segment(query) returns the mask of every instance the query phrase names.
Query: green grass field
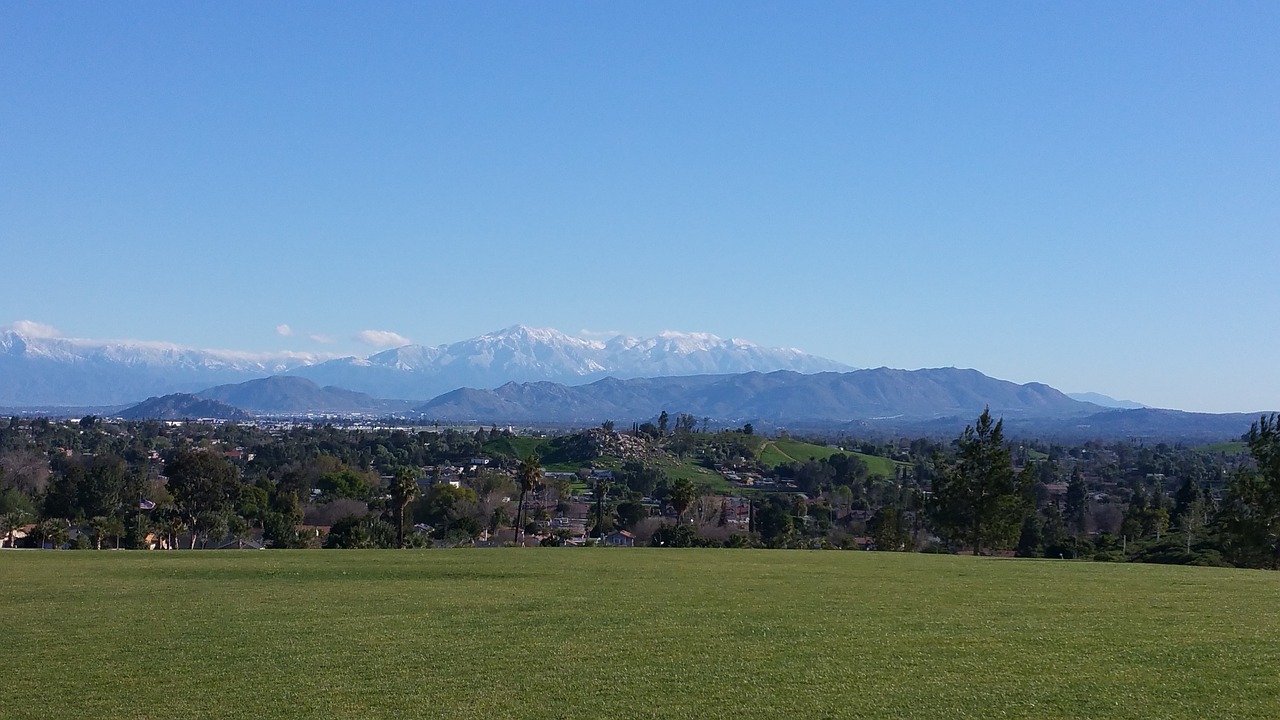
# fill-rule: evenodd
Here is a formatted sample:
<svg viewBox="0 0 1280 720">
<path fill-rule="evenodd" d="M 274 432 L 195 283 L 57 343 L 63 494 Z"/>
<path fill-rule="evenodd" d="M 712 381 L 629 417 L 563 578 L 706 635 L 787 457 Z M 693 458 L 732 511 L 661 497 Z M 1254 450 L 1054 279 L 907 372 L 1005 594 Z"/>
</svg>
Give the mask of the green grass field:
<svg viewBox="0 0 1280 720">
<path fill-rule="evenodd" d="M 1201 452 L 1214 455 L 1220 455 L 1232 457 L 1249 453 L 1248 443 L 1241 441 L 1234 441 L 1232 442 L 1224 442 L 1208 445 L 1200 446 L 1195 449 Z"/>
<path fill-rule="evenodd" d="M 0 674 L 0 717 L 186 718 L 992 718 L 1280 718 L 1280 574 L 1256 571 L 844 552 L 689 550 L 507 549 L 435 551 L 304 551 L 147 553 L 0 551 Z"/>
<path fill-rule="evenodd" d="M 780 438 L 776 440 L 762 442 L 763 447 L 758 451 L 760 460 L 767 466 L 772 467 L 793 461 L 804 462 L 811 458 L 821 460 L 840 452 L 861 458 L 867 464 L 870 474 L 890 478 L 895 477 L 895 466 L 901 464 L 887 458 L 850 451 L 842 451 L 838 449 L 799 441 L 788 438 Z"/>
</svg>

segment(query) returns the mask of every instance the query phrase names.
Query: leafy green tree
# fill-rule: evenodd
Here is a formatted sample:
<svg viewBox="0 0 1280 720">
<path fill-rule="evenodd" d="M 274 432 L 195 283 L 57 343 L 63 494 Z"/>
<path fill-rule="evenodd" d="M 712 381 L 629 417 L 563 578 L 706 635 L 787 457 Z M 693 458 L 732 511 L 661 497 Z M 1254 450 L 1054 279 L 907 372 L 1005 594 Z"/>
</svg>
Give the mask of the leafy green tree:
<svg viewBox="0 0 1280 720">
<path fill-rule="evenodd" d="M 438 483 L 429 487 L 422 497 L 414 506 L 413 517 L 415 521 L 429 524 L 435 527 L 437 536 L 443 538 L 447 536 L 452 525 L 471 518 L 477 506 L 477 497 L 474 491 L 467 487 L 455 486 L 448 483 Z M 469 530 L 474 526 L 478 534 L 479 525 L 473 522 L 466 525 Z"/>
<path fill-rule="evenodd" d="M 632 460 L 625 462 L 620 470 L 615 472 L 615 479 L 626 485 L 629 489 L 643 496 L 651 496 L 658 486 L 666 481 L 666 476 L 662 469 L 654 465 L 649 465 L 639 461 Z"/>
<path fill-rule="evenodd" d="M 1252 425 L 1246 438 L 1250 453 L 1256 465 L 1254 469 L 1238 471 L 1230 480 L 1223 508 L 1219 514 L 1226 554 L 1233 562 L 1242 565 L 1280 569 L 1280 416 L 1273 414 L 1261 418 Z"/>
<path fill-rule="evenodd" d="M 1057 505 L 1051 503 L 1042 510 L 1044 518 L 1041 527 L 1041 538 L 1045 556 L 1050 557 L 1057 557 L 1059 548 L 1067 541 L 1068 533 L 1064 517 Z"/>
<path fill-rule="evenodd" d="M 649 511 L 642 503 L 634 500 L 627 500 L 617 504 L 614 509 L 618 524 L 621 527 L 629 530 L 633 529 L 638 523 L 649 516 Z"/>
<path fill-rule="evenodd" d="M 263 538 L 269 547 L 276 548 L 297 548 L 303 545 L 302 538 L 299 532 L 297 519 L 293 514 L 278 512 L 266 512 L 261 519 L 263 531 Z"/>
<path fill-rule="evenodd" d="M 228 511 L 241 494 L 238 469 L 224 457 L 210 452 L 197 450 L 184 450 L 178 452 L 165 466 L 169 487 L 177 503 L 179 510 L 187 520 L 187 527 L 191 534 L 191 548 L 195 547 L 198 525 L 196 518 L 203 513 L 214 513 Z"/>
<path fill-rule="evenodd" d="M 910 531 L 902 514 L 896 506 L 888 505 L 878 509 L 868 523 L 868 529 L 877 550 L 892 551 L 907 549 L 910 539 Z"/>
<path fill-rule="evenodd" d="M 1182 511 L 1178 516 L 1179 527 L 1185 538 L 1185 550 L 1189 554 L 1199 531 L 1207 524 L 1208 506 L 1207 499 L 1194 480 L 1188 479 L 1187 484 L 1191 485 L 1193 489 L 1183 495 L 1183 502 Z"/>
<path fill-rule="evenodd" d="M 244 542 L 249 539 L 252 527 L 248 521 L 243 517 L 237 514 L 231 514 L 227 520 L 227 529 L 229 534 L 235 541 L 238 549 L 243 549 Z"/>
<path fill-rule="evenodd" d="M 195 527 L 203 548 L 207 548 L 209 543 L 222 540 L 226 537 L 228 530 L 227 512 L 207 511 L 197 515 Z"/>
<path fill-rule="evenodd" d="M 370 515 L 353 515 L 338 520 L 331 528 L 323 543 L 325 548 L 347 549 L 390 548 L 401 542 L 395 529 L 389 523 Z"/>
<path fill-rule="evenodd" d="M 505 505 L 499 505 L 492 510 L 489 521 L 489 531 L 491 535 L 496 535 L 502 527 L 507 526 L 510 522 L 509 512 Z"/>
<path fill-rule="evenodd" d="M 693 547 L 698 543 L 693 529 L 687 525 L 663 525 L 654 532 L 650 542 L 653 547 L 684 548 Z"/>
<path fill-rule="evenodd" d="M 266 489 L 257 485 L 244 484 L 241 488 L 236 504 L 236 509 L 241 516 L 247 519 L 260 519 L 263 515 L 271 510 L 270 492 Z"/>
<path fill-rule="evenodd" d="M 985 548 L 1005 547 L 1013 544 L 1031 507 L 1029 478 L 1014 473 L 1010 451 L 1003 439 L 1003 420 L 993 421 L 987 408 L 980 416 L 974 426 L 967 426 L 960 438 L 958 454 L 954 462 L 944 465 L 933 483 L 933 495 L 929 509 L 936 531 L 945 538 L 971 547 L 976 556 Z"/>
<path fill-rule="evenodd" d="M 339 498 L 347 498 L 363 500 L 369 495 L 370 487 L 365 478 L 348 467 L 339 470 L 327 472 L 321 475 L 317 483 L 317 487 L 321 492 L 321 502 Z"/>
<path fill-rule="evenodd" d="M 775 546 L 782 543 L 793 530 L 794 522 L 789 505 L 784 498 L 774 495 L 763 500 L 753 516 L 754 530 L 760 533 L 762 539 L 768 544 Z"/>
</svg>

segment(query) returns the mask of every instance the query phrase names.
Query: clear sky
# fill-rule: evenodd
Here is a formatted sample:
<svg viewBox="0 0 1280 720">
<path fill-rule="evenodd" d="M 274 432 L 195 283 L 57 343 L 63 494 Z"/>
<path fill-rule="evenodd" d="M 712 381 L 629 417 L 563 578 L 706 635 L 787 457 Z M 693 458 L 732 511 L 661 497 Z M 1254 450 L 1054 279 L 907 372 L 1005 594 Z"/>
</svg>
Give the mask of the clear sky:
<svg viewBox="0 0 1280 720">
<path fill-rule="evenodd" d="M 1280 2 L 939 2 L 469 2 L 0 3 L 0 325 L 21 320 L 49 324 L 71 337 L 160 339 L 201 347 L 367 354 L 367 341 L 452 342 L 518 323 L 578 332 L 702 331 L 804 350 L 862 367 L 973 367 L 994 376 L 1196 411 L 1280 410 Z"/>
</svg>

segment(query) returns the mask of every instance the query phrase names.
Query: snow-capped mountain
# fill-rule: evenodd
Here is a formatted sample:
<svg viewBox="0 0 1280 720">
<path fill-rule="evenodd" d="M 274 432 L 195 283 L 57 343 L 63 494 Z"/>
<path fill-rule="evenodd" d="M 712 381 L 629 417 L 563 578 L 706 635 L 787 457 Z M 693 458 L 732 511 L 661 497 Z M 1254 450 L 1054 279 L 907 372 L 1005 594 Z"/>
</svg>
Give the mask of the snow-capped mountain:
<svg viewBox="0 0 1280 720">
<path fill-rule="evenodd" d="M 190 348 L 169 343 L 140 341 L 110 341 L 54 337 L 35 337 L 12 330 L 0 332 L 0 405 L 106 405 L 126 403 L 161 394 L 200 390 L 212 385 L 283 373 L 301 366 L 318 362 L 326 358 L 303 353 L 252 353 L 228 350 L 210 350 Z"/>
<path fill-rule="evenodd" d="M 0 405 L 117 405 L 175 392 L 197 392 L 211 386 L 288 373 L 308 378 L 322 385 L 363 392 L 379 398 L 425 400 L 460 387 L 493 388 L 508 382 L 551 381 L 573 385 L 612 376 L 622 378 L 785 370 L 807 373 L 851 370 L 848 366 L 791 349 L 766 348 L 740 340 L 725 340 L 709 334 L 667 332 L 651 339 L 616 337 L 606 342 L 577 338 L 552 329 L 515 326 L 456 343 L 434 346 L 409 345 L 362 357 L 335 358 L 302 353 L 258 353 L 198 349 L 158 342 L 104 341 L 35 336 L 14 330 L 0 332 Z"/>
<path fill-rule="evenodd" d="M 292 371 L 322 384 L 341 387 L 381 397 L 429 398 L 460 387 L 493 388 L 508 382 L 550 381 L 575 385 L 609 376 L 623 378 L 788 370 L 804 373 L 851 370 L 849 366 L 791 349 L 766 348 L 740 340 L 725 340 L 710 334 L 667 332 L 653 338 L 641 339 L 619 336 L 605 342 L 577 338 L 553 329 L 518 325 L 460 342 L 432 347 L 411 345 L 382 352 L 365 358 L 343 358 Z"/>
</svg>

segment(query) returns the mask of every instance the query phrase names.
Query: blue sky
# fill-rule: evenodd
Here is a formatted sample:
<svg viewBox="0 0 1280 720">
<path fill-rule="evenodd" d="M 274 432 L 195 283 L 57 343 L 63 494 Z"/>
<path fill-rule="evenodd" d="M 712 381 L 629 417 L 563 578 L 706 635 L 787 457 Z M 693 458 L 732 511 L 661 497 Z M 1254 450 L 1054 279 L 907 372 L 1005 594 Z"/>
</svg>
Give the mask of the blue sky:
<svg viewBox="0 0 1280 720">
<path fill-rule="evenodd" d="M 0 244 L 6 268 L 0 288 L 0 324 L 23 320 L 49 324 L 70 337 L 161 339 L 200 347 L 366 353 L 358 334 L 377 329 L 426 345 L 454 341 L 517 323 L 596 332 L 704 331 L 808 351 L 863 367 L 970 366 L 997 377 L 1205 412 L 1279 409 L 1280 298 L 1280 3 L 897 3 L 601 2 L 561 3 L 0 3 Z"/>
</svg>

